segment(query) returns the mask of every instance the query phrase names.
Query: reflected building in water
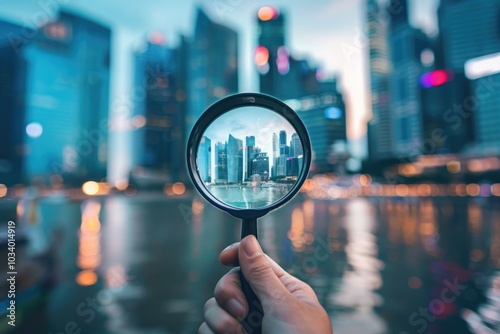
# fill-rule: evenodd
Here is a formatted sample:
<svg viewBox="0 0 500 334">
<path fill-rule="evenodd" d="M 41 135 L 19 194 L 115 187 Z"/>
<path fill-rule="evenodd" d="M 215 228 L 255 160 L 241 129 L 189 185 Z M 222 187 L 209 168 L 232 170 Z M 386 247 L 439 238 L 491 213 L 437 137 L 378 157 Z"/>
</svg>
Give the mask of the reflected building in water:
<svg viewBox="0 0 500 334">
<path fill-rule="evenodd" d="M 377 234 L 379 249 L 379 258 L 386 264 L 382 272 L 384 285 L 379 290 L 385 301 L 380 310 L 381 315 L 388 320 L 391 332 L 462 333 L 471 333 L 464 319 L 464 309 L 476 312 L 482 308 L 478 307 L 486 301 L 478 278 L 474 273 L 484 273 L 491 265 L 489 261 L 489 239 L 497 238 L 488 234 L 495 222 L 484 208 L 487 204 L 460 198 L 461 203 L 456 203 L 447 198 L 437 200 L 425 199 L 417 201 L 380 201 L 376 213 L 380 216 Z M 401 308 L 401 300 L 405 300 L 406 306 Z"/>
</svg>

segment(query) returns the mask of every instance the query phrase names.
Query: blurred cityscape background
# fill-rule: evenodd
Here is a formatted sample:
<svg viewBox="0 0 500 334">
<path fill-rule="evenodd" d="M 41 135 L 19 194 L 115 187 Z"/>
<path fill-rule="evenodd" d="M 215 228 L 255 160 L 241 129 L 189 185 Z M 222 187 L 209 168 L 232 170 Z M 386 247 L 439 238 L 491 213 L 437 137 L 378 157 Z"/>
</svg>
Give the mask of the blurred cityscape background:
<svg viewBox="0 0 500 334">
<path fill-rule="evenodd" d="M 202 320 L 202 309 L 218 279 L 227 271 L 217 261 L 219 250 L 238 239 L 239 222 L 210 206 L 196 194 L 187 175 L 185 151 L 188 133 L 205 108 L 229 94 L 253 90 L 280 98 L 296 111 L 310 133 L 314 159 L 308 179 L 296 199 L 260 220 L 261 241 L 266 251 L 290 272 L 312 285 L 330 315 L 336 333 L 499 333 L 500 324 L 500 0 L 360 0 L 268 1 L 216 0 L 182 3 L 152 0 L 138 6 L 118 2 L 78 4 L 68 0 L 25 0 L 0 6 L 0 211 L 3 277 L 7 271 L 7 221 L 16 221 L 17 259 L 17 327 L 7 325 L 7 282 L 1 279 L 1 330 L 22 333 L 167 333 L 195 333 Z"/>
</svg>

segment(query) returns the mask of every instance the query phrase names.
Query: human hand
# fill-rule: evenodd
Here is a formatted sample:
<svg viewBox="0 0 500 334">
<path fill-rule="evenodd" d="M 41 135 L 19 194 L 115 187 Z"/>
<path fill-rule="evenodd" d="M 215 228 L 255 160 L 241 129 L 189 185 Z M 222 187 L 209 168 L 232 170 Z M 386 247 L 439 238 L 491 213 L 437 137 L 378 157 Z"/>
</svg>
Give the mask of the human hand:
<svg viewBox="0 0 500 334">
<path fill-rule="evenodd" d="M 310 286 L 289 274 L 268 256 L 264 254 L 258 242 L 254 236 L 248 236 L 238 243 L 233 244 L 221 252 L 220 260 L 223 265 L 234 267 L 240 265 L 240 268 L 234 268 L 221 278 L 215 288 L 214 297 L 207 301 L 204 308 L 204 315 L 205 321 L 199 328 L 199 334 L 238 333 L 246 333 L 239 321 L 246 318 L 248 311 L 248 304 L 241 287 L 238 271 L 242 270 L 245 277 L 262 304 L 264 314 L 262 322 L 262 334 L 273 333 L 305 333 L 332 334 L 332 329 L 329 316 L 320 304 L 314 292 Z"/>
</svg>

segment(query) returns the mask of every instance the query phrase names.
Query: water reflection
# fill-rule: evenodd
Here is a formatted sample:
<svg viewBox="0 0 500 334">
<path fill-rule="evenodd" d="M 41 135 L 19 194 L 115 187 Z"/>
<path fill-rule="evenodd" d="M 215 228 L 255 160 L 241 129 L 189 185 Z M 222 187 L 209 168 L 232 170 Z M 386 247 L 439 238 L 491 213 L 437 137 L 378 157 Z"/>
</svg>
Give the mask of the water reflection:
<svg viewBox="0 0 500 334">
<path fill-rule="evenodd" d="M 498 205 L 483 198 L 400 198 L 335 200 L 315 200 L 297 197 L 285 206 L 260 219 L 260 239 L 266 252 L 287 270 L 310 284 L 331 316 L 337 333 L 456 333 L 487 332 L 486 328 L 498 330 L 500 309 L 500 209 Z M 142 194 L 134 196 L 117 196 L 60 205 L 42 202 L 39 209 L 45 224 L 61 231 L 57 248 L 56 283 L 43 310 L 47 315 L 47 331 L 64 332 L 69 321 L 86 333 L 195 333 L 202 319 L 203 303 L 212 296 L 216 281 L 229 270 L 218 263 L 218 253 L 227 245 L 239 239 L 239 225 L 235 219 L 198 198 L 167 198 L 162 196 Z"/>
<path fill-rule="evenodd" d="M 94 285 L 97 281 L 97 275 L 95 271 L 99 266 L 101 261 L 100 232 L 101 225 L 99 218 L 101 208 L 101 204 L 94 200 L 88 200 L 82 204 L 82 221 L 78 237 L 79 241 L 79 250 L 77 260 L 77 266 L 83 270 L 76 275 L 76 282 L 80 285 L 85 286 Z"/>
</svg>

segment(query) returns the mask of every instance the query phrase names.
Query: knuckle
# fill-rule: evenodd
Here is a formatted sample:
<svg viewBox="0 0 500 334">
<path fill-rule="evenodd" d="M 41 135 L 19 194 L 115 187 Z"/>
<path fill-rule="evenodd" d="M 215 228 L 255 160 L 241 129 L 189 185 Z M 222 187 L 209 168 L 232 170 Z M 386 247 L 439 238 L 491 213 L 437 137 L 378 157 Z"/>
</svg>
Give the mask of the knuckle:
<svg viewBox="0 0 500 334">
<path fill-rule="evenodd" d="M 215 323 L 215 331 L 218 333 L 235 333 L 239 332 L 237 330 L 239 326 L 239 323 L 237 328 L 234 322 L 232 322 L 229 318 L 225 318 L 220 320 L 216 325 Z"/>
<path fill-rule="evenodd" d="M 215 303 L 215 299 L 213 298 L 209 299 L 205 304 L 203 310 L 204 314 L 206 314 L 208 310 L 212 307 L 213 307 L 214 303 Z"/>
<path fill-rule="evenodd" d="M 269 262 L 267 260 L 264 255 L 259 255 L 250 259 L 249 264 L 250 264 L 249 269 L 251 273 L 255 275 L 262 276 L 267 275 L 271 270 L 271 266 Z"/>
<path fill-rule="evenodd" d="M 217 284 L 214 290 L 214 295 L 216 299 L 225 299 L 229 296 L 231 295 L 231 289 L 229 283 L 224 280 L 220 280 Z"/>
</svg>

